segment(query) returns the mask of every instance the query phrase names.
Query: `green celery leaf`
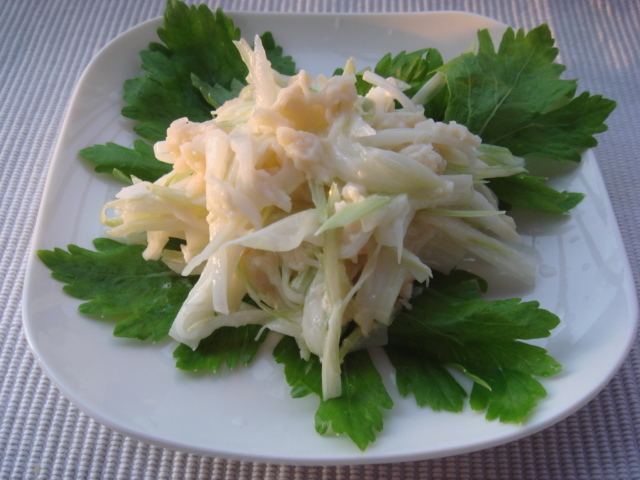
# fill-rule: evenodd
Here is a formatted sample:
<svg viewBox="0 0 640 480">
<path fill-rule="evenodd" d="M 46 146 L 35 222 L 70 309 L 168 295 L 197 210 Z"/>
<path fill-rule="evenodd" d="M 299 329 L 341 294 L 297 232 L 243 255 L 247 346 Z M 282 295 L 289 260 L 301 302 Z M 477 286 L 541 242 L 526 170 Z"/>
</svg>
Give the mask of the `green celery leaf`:
<svg viewBox="0 0 640 480">
<path fill-rule="evenodd" d="M 164 250 L 174 250 L 179 251 L 181 250 L 183 245 L 186 245 L 186 240 L 178 238 L 172 237 L 171 236 L 165 245 Z"/>
<path fill-rule="evenodd" d="M 420 407 L 428 405 L 435 411 L 444 410 L 454 412 L 462 411 L 464 400 L 467 395 L 465 391 L 445 367 L 437 361 L 432 361 L 424 356 L 420 351 L 416 352 L 403 346 L 388 345 L 385 349 L 396 371 L 396 380 L 399 392 L 402 396 L 406 396 L 412 391 L 417 403 Z"/>
<path fill-rule="evenodd" d="M 176 0 L 169 0 L 164 15 L 164 26 L 158 29 L 158 36 L 164 44 L 151 43 L 148 50 L 140 52 L 142 67 L 149 75 L 130 80 L 125 83 L 125 101 L 129 104 L 123 108 L 122 115 L 140 122 L 134 129 L 142 137 L 154 141 L 162 140 L 166 135 L 166 129 L 173 120 L 184 117 L 200 122 L 211 119 L 211 107 L 192 83 L 190 75 L 194 74 L 208 84 L 229 88 L 233 79 L 243 81 L 248 72 L 233 41 L 240 39 L 240 31 L 220 9 L 214 14 L 206 5 L 190 6 Z"/>
<path fill-rule="evenodd" d="M 268 60 L 270 61 L 273 69 L 285 75 L 294 75 L 296 72 L 296 66 L 291 56 L 284 56 L 282 48 L 276 44 L 273 36 L 271 32 L 265 32 L 260 38 Z"/>
<path fill-rule="evenodd" d="M 531 209 L 555 213 L 566 213 L 577 205 L 585 196 L 581 193 L 564 191 L 560 192 L 548 186 L 543 183 L 544 178 L 530 176 L 525 174 L 520 174 L 515 176 L 500 178 L 495 178 L 490 180 L 489 185 L 496 195 L 504 202 L 511 206 L 525 207 Z"/>
<path fill-rule="evenodd" d="M 522 30 L 506 29 L 497 53 L 487 30 L 478 32 L 479 47 L 477 54 L 466 53 L 445 64 L 440 70 L 447 78 L 450 97 L 444 120 L 462 123 L 482 138 L 484 143 L 506 147 L 516 156 L 543 156 L 558 160 L 579 160 L 581 150 L 595 146 L 596 142 L 592 135 L 605 129 L 604 122 L 615 105 L 612 101 L 584 93 L 571 101 L 576 89 L 576 81 L 559 79 L 566 67 L 555 62 L 558 53 L 548 26 L 544 24 L 526 33 Z"/>
<path fill-rule="evenodd" d="M 372 84 L 363 80 L 361 72 L 355 75 L 356 79 L 355 84 L 357 95 L 365 96 L 371 88 Z M 339 68 L 334 71 L 333 75 L 335 76 L 344 74 L 344 68 Z"/>
<path fill-rule="evenodd" d="M 212 119 L 211 108 L 198 89 L 192 85 L 191 72 L 178 63 L 158 52 L 143 51 L 139 53 L 143 60 L 142 67 L 151 73 L 147 76 L 126 80 L 124 86 L 124 99 L 129 104 L 122 109 L 122 115 L 138 121 L 133 130 L 140 136 L 153 142 L 165 140 L 167 129 L 174 120 L 185 117 L 194 122 L 202 122 Z"/>
<path fill-rule="evenodd" d="M 411 319 L 413 328 L 423 328 L 425 334 L 434 331 L 465 345 L 476 342 L 488 343 L 505 341 L 509 342 L 515 339 L 533 339 L 548 337 L 551 331 L 559 322 L 558 317 L 550 312 L 540 308 L 537 301 L 521 302 L 518 298 L 490 301 L 481 298 L 461 300 L 436 294 L 432 296 L 428 293 L 412 301 L 413 310 L 403 312 L 402 317 Z M 423 318 L 428 311 L 428 319 Z"/>
<path fill-rule="evenodd" d="M 145 261 L 141 255 L 145 247 L 137 245 L 124 245 L 110 239 L 100 238 L 93 241 L 96 251 L 84 249 L 74 245 L 68 245 L 68 252 L 58 248 L 51 250 L 40 250 L 36 253 L 40 259 L 52 272 L 52 277 L 67 284 L 62 288 L 66 293 L 82 300 L 91 300 L 80 305 L 79 309 L 80 313 L 104 317 L 119 317 L 114 330 L 114 336 L 144 339 L 151 338 L 152 342 L 166 337 L 177 313 L 197 279 L 195 276 L 183 277 L 172 271 L 162 261 Z"/>
<path fill-rule="evenodd" d="M 410 85 L 409 89 L 404 92 L 410 96 L 416 93 L 429 78 L 435 74 L 436 69 L 441 67 L 443 64 L 442 58 L 437 49 L 430 48 L 420 50 L 408 53 L 404 50 L 394 57 L 390 53 L 385 55 L 376 65 L 374 69 L 375 73 L 385 78 L 393 77 L 402 81 Z"/>
<path fill-rule="evenodd" d="M 532 409 L 537 405 L 537 399 L 546 397 L 546 389 L 531 375 L 547 376 L 556 373 L 560 368 L 549 364 L 549 358 L 543 349 L 522 343 L 515 343 L 478 347 L 472 347 L 465 350 L 464 355 L 464 361 L 466 365 L 474 364 L 467 370 L 472 374 L 481 378 L 490 386 L 490 390 L 476 382 L 473 386 L 470 401 L 471 408 L 478 411 L 487 409 L 486 416 L 487 420 L 498 419 L 502 422 L 521 423 Z M 548 365 L 548 367 L 538 370 L 540 365 Z M 491 359 L 492 365 L 487 359 Z"/>
<path fill-rule="evenodd" d="M 239 327 L 222 327 L 216 330 L 208 337 L 200 341 L 198 347 L 194 350 L 184 344 L 179 345 L 174 351 L 173 356 L 177 359 L 176 366 L 181 369 L 191 371 L 208 370 L 216 373 L 225 363 L 228 369 L 233 369 L 240 365 L 247 365 L 252 361 L 260 346 L 266 337 L 261 331 L 262 327 L 258 325 L 246 325 Z"/>
<path fill-rule="evenodd" d="M 591 95 L 587 92 L 583 92 L 568 103 L 538 116 L 529 123 L 506 133 L 501 137 L 497 137 L 493 140 L 510 149 L 515 155 L 524 156 L 534 156 L 555 159 L 564 159 L 577 162 L 581 160 L 581 150 L 597 146 L 597 140 L 592 135 L 606 131 L 608 127 L 603 123 L 616 106 L 616 102 L 598 95 Z"/>
<path fill-rule="evenodd" d="M 317 357 L 313 356 L 308 360 L 301 358 L 299 347 L 292 337 L 285 337 L 274 347 L 273 354 L 276 362 L 284 365 L 284 371 L 287 382 L 292 388 L 291 395 L 294 398 L 301 398 L 311 394 L 315 394 L 322 398 L 321 365 Z"/>
<path fill-rule="evenodd" d="M 95 171 L 109 173 L 122 181 L 131 182 L 131 175 L 143 180 L 152 182 L 171 171 L 172 165 L 157 160 L 152 146 L 142 140 L 135 140 L 133 149 L 128 148 L 109 142 L 103 145 L 97 145 L 79 150 L 78 155 L 95 165 Z"/>
<path fill-rule="evenodd" d="M 368 444 L 375 441 L 376 432 L 381 432 L 383 428 L 383 414 L 382 409 L 389 409 L 393 408 L 393 403 L 383 384 L 382 379 L 366 350 L 359 350 L 346 356 L 342 365 L 342 396 L 322 401 L 316 413 L 316 431 L 321 434 L 331 432 L 335 434 L 346 434 L 361 450 L 365 450 Z"/>
<path fill-rule="evenodd" d="M 316 431 L 321 434 L 346 434 L 361 450 L 365 450 L 368 444 L 375 441 L 376 432 L 382 431 L 383 425 L 382 409 L 392 409 L 393 403 L 384 386 L 381 378 L 366 349 L 348 354 L 342 365 L 342 396 L 321 401 L 315 417 Z M 314 393 L 321 397 L 321 367 L 318 358 L 313 355 L 309 361 L 302 360 L 296 341 L 290 337 L 284 337 L 273 351 L 276 361 L 285 365 L 285 374 L 287 381 L 292 388 L 292 396 L 299 397 Z"/>
<path fill-rule="evenodd" d="M 216 109 L 227 101 L 237 97 L 242 89 L 245 85 L 244 79 L 232 78 L 228 89 L 218 83 L 212 85 L 204 81 L 194 73 L 191 73 L 192 84 L 197 88 L 208 103 Z M 283 56 L 281 47 L 276 44 L 271 32 L 265 32 L 260 38 L 267 57 L 275 70 L 286 75 L 291 75 L 295 74 L 295 64 L 290 56 Z"/>
<path fill-rule="evenodd" d="M 168 0 L 164 16 L 163 27 L 158 29 L 158 37 L 164 44 L 151 44 L 149 49 L 159 51 L 170 57 L 173 62 L 182 66 L 190 72 L 195 73 L 206 81 L 214 80 L 227 88 L 233 79 L 244 79 L 248 72 L 233 42 L 241 38 L 240 30 L 228 16 L 219 8 L 214 13 L 204 4 L 190 6 L 178 0 Z"/>
<path fill-rule="evenodd" d="M 481 298 L 481 293 L 486 293 L 489 284 L 482 278 L 465 270 L 453 270 L 449 274 L 444 275 L 436 271 L 433 275 L 433 279 L 430 283 L 432 292 L 436 292 L 463 300 Z"/>
<path fill-rule="evenodd" d="M 454 120 L 465 125 L 474 133 L 481 136 L 484 143 L 503 146 L 492 139 L 527 123 L 540 113 L 552 108 L 563 99 L 573 94 L 577 82 L 558 78 L 566 67 L 554 62 L 558 53 L 548 25 L 541 25 L 525 35 L 524 31 L 508 28 L 504 34 L 497 53 L 489 33 L 486 29 L 478 32 L 478 52 L 462 54 L 443 66 L 440 71 L 446 76 L 451 95 L 446 114 L 446 121 Z"/>
<path fill-rule="evenodd" d="M 395 367 L 401 369 L 400 393 L 405 395 L 412 389 L 419 404 L 431 404 L 444 409 L 442 392 L 453 389 L 449 378 L 433 374 L 434 366 L 456 366 L 468 374 L 477 384 L 472 392 L 471 405 L 473 409 L 488 408 L 487 419 L 497 418 L 505 422 L 522 422 L 536 404 L 536 400 L 547 395 L 543 387 L 534 377 L 546 377 L 558 373 L 562 367 L 542 349 L 518 340 L 548 337 L 559 322 L 558 317 L 539 307 L 538 302 L 522 302 L 518 299 L 489 301 L 480 298 L 478 289 L 475 299 L 468 285 L 455 289 L 450 280 L 443 281 L 445 287 L 441 292 L 437 284 L 442 277 L 435 275 L 429 288 L 412 300 L 412 310 L 402 310 L 389 329 L 389 344 L 386 348 Z M 438 382 L 430 392 L 418 386 L 429 373 Z M 464 284 L 476 279 L 464 274 L 456 274 L 458 281 Z M 399 361 L 397 351 L 407 351 L 411 354 Z"/>
<path fill-rule="evenodd" d="M 141 67 L 149 74 L 125 82 L 125 101 L 129 104 L 121 110 L 124 116 L 141 122 L 133 128 L 142 137 L 152 141 L 165 139 L 167 128 L 173 120 L 185 117 L 192 121 L 201 122 L 211 119 L 212 104 L 206 100 L 212 89 L 217 88 L 221 91 L 239 92 L 238 83 L 244 85 L 248 71 L 233 41 L 240 39 L 240 29 L 219 9 L 214 13 L 205 4 L 189 6 L 177 0 L 169 0 L 164 15 L 164 26 L 158 29 L 158 36 L 163 43 L 152 42 L 147 50 L 139 52 L 142 60 Z M 282 73 L 289 74 L 294 73 L 295 65 L 291 58 L 282 55 L 282 48 L 276 45 L 271 34 L 267 32 L 261 37 L 268 57 L 274 68 Z"/>
<path fill-rule="evenodd" d="M 198 89 L 205 100 L 215 109 L 216 109 L 223 105 L 227 101 L 237 97 L 244 84 L 236 80 L 232 81 L 230 89 L 226 89 L 219 84 L 211 85 L 205 82 L 193 73 L 191 76 L 193 85 Z"/>
</svg>

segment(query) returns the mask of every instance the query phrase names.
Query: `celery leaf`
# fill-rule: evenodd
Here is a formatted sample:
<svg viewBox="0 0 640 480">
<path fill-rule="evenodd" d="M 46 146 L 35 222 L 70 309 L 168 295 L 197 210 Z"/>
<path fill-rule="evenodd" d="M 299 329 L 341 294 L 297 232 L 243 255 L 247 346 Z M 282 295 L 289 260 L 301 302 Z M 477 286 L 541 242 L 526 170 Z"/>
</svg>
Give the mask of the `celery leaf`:
<svg viewBox="0 0 640 480">
<path fill-rule="evenodd" d="M 489 301 L 480 298 L 479 288 L 473 296 L 468 287 L 476 279 L 458 271 L 456 280 L 467 286 L 458 289 L 446 282 L 442 292 L 438 288 L 439 276 L 435 276 L 431 286 L 413 300 L 411 310 L 403 310 L 395 319 L 389 330 L 389 346 L 385 347 L 394 366 L 399 370 L 398 383 L 400 393 L 405 396 L 412 390 L 419 405 L 429 404 L 435 409 L 460 410 L 463 393 L 453 385 L 451 376 L 444 374 L 443 368 L 453 366 L 463 371 L 475 382 L 471 396 L 471 407 L 478 410 L 487 409 L 487 419 L 499 418 L 503 422 L 522 422 L 536 404 L 537 399 L 545 397 L 546 391 L 535 377 L 546 377 L 559 373 L 561 366 L 541 348 L 519 341 L 547 337 L 559 322 L 558 316 L 540 308 L 538 302 L 522 302 L 518 299 Z M 428 388 L 422 384 L 427 378 L 434 383 Z"/>
<path fill-rule="evenodd" d="M 193 85 L 200 91 L 203 97 L 215 110 L 226 102 L 237 97 L 242 89 L 245 85 L 244 79 L 234 78 L 231 81 L 227 89 L 219 83 L 212 84 L 208 83 L 193 72 L 191 75 Z M 274 70 L 286 75 L 291 75 L 295 74 L 295 64 L 290 56 L 283 56 L 282 47 L 276 45 L 275 41 L 271 32 L 265 32 L 260 38 L 267 57 L 271 63 Z"/>
<path fill-rule="evenodd" d="M 282 47 L 277 45 L 271 32 L 266 32 L 259 37 L 267 57 L 271 64 L 273 69 L 282 74 L 287 75 L 294 75 L 296 72 L 296 65 L 291 56 L 284 56 Z"/>
<path fill-rule="evenodd" d="M 393 403 L 384 386 L 380 375 L 366 350 L 363 350 L 347 354 L 342 365 L 342 396 L 321 401 L 315 416 L 316 431 L 320 434 L 346 434 L 361 450 L 365 450 L 367 445 L 375 441 L 376 433 L 383 430 L 383 409 L 392 409 Z M 273 351 L 276 361 L 285 365 L 285 374 L 287 381 L 292 388 L 292 396 L 299 397 L 314 393 L 321 397 L 322 393 L 321 382 L 321 366 L 318 358 L 313 356 L 307 361 L 301 358 L 299 349 L 294 339 L 290 337 L 284 337 Z"/>
<path fill-rule="evenodd" d="M 93 315 L 103 318 L 112 317 L 117 321 L 114 331 L 115 336 L 158 341 L 166 336 L 178 311 L 198 277 L 182 277 L 171 270 L 161 261 L 145 261 L 141 255 L 145 247 L 138 245 L 124 245 L 110 239 L 99 238 L 94 241 L 96 252 L 69 244 L 68 252 L 58 248 L 51 250 L 40 250 L 36 253 L 40 259 L 52 272 L 52 277 L 67 284 L 62 288 L 66 293 L 82 300 L 90 300 L 79 305 L 79 311 L 84 314 Z"/>
<path fill-rule="evenodd" d="M 396 371 L 396 381 L 400 395 L 406 396 L 413 392 L 417 404 L 422 407 L 428 405 L 435 411 L 444 411 L 458 412 L 462 411 L 467 393 L 443 364 L 425 357 L 420 351 L 415 351 L 404 346 L 392 344 L 384 347 Z"/>
<path fill-rule="evenodd" d="M 146 181 L 154 181 L 172 170 L 172 165 L 156 160 L 152 146 L 142 140 L 136 140 L 132 149 L 110 142 L 103 145 L 96 145 L 82 149 L 78 152 L 79 156 L 95 165 L 95 171 L 109 173 L 131 184 L 131 175 Z"/>
<path fill-rule="evenodd" d="M 584 194 L 576 192 L 558 191 L 550 187 L 543 183 L 544 178 L 531 176 L 524 174 L 519 174 L 514 176 L 501 178 L 495 178 L 490 180 L 489 185 L 495 194 L 499 197 L 501 201 L 511 206 L 525 207 L 530 209 L 556 213 L 565 213 L 569 211 L 574 207 L 584 198 Z"/>
<path fill-rule="evenodd" d="M 530 156 L 579 162 L 581 158 L 580 151 L 597 146 L 597 141 L 593 135 L 608 130 L 604 121 L 616 106 L 616 102 L 598 95 L 591 95 L 587 92 L 583 92 L 568 103 L 560 107 L 541 114 L 535 118 L 529 123 L 504 133 L 501 137 L 495 136 L 492 141 L 508 148 L 516 155 L 523 156 Z"/>
<path fill-rule="evenodd" d="M 211 119 L 211 105 L 202 94 L 201 86 L 237 92 L 237 82 L 244 84 L 248 71 L 233 41 L 240 40 L 240 29 L 219 8 L 214 14 L 207 5 L 189 6 L 177 0 L 169 0 L 165 11 L 163 27 L 158 29 L 159 42 L 151 42 L 148 49 L 140 52 L 141 66 L 148 74 L 125 81 L 125 100 L 128 104 L 122 110 L 123 115 L 139 122 L 134 128 L 135 132 L 142 137 L 152 141 L 165 139 L 167 128 L 173 120 L 185 117 L 192 121 L 201 122 Z M 274 68 L 282 73 L 291 74 L 295 71 L 295 64 L 291 58 L 282 54 L 282 48 L 276 45 L 271 33 L 267 32 L 261 36 L 268 57 Z M 198 80 L 194 86 L 193 76 Z"/>
<path fill-rule="evenodd" d="M 446 77 L 450 95 L 445 114 L 445 122 L 455 121 L 465 125 L 486 143 L 509 148 L 514 155 L 525 157 L 540 156 L 552 159 L 580 161 L 580 150 L 597 145 L 594 135 L 606 129 L 604 122 L 615 106 L 613 101 L 584 93 L 573 99 L 578 82 L 559 78 L 566 67 L 555 62 L 558 52 L 548 26 L 543 24 L 526 33 L 521 29 L 516 32 L 511 27 L 506 30 L 497 51 L 487 30 L 478 31 L 478 53 L 465 53 L 445 64 L 440 70 Z"/>
<path fill-rule="evenodd" d="M 212 85 L 207 83 L 195 74 L 192 73 L 191 76 L 193 85 L 198 89 L 205 100 L 215 109 L 219 108 L 221 106 L 226 102 L 237 97 L 245 84 L 237 80 L 233 80 L 229 89 L 223 87 L 219 84 Z"/>
<path fill-rule="evenodd" d="M 317 357 L 313 356 L 308 360 L 301 358 L 300 350 L 292 337 L 284 337 L 275 347 L 273 353 L 276 362 L 284 365 L 284 371 L 287 382 L 292 388 L 291 395 L 294 398 L 301 398 L 311 394 L 315 394 L 322 398 L 321 365 Z"/>
<path fill-rule="evenodd" d="M 261 331 L 262 327 L 258 325 L 247 325 L 238 327 L 222 327 L 216 330 L 209 336 L 201 341 L 195 351 L 183 343 L 174 350 L 173 356 L 177 359 L 176 366 L 181 369 L 192 371 L 207 370 L 215 373 L 225 364 L 229 369 L 233 369 L 240 365 L 247 365 L 252 361 L 260 346 L 266 337 Z"/>
<path fill-rule="evenodd" d="M 121 110 L 124 116 L 141 122 L 133 128 L 142 137 L 152 141 L 165 139 L 167 127 L 173 120 L 184 117 L 200 122 L 211 119 L 211 107 L 192 83 L 191 75 L 195 74 L 207 84 L 219 84 L 225 88 L 229 88 L 233 79 L 245 80 L 247 70 L 233 41 L 240 39 L 240 32 L 229 18 L 219 10 L 214 14 L 207 5 L 191 6 L 176 0 L 169 0 L 164 15 L 164 26 L 158 29 L 158 37 L 163 43 L 151 43 L 148 50 L 139 52 L 142 60 L 141 67 L 149 74 L 125 82 L 125 101 L 129 104 Z"/>
</svg>

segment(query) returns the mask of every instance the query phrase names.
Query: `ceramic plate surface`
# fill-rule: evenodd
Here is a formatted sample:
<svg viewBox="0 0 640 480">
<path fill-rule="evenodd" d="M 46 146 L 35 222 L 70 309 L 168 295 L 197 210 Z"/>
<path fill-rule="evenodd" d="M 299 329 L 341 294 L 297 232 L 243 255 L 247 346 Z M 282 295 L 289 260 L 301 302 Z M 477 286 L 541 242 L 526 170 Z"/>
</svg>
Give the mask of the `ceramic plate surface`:
<svg viewBox="0 0 640 480">
<path fill-rule="evenodd" d="M 315 398 L 290 399 L 281 366 L 274 363 L 266 347 L 249 369 L 214 375 L 191 375 L 176 369 L 172 357 L 173 343 L 150 344 L 112 337 L 113 324 L 83 317 L 76 311 L 80 301 L 65 295 L 33 253 L 30 261 L 24 297 L 24 326 L 30 346 L 47 375 L 71 402 L 101 423 L 128 436 L 168 448 L 206 455 L 265 462 L 314 465 L 397 462 L 432 458 L 478 450 L 524 437 L 555 423 L 582 406 L 605 386 L 621 365 L 635 337 L 638 306 L 630 269 L 605 187 L 592 152 L 586 152 L 582 165 L 559 172 L 554 187 L 586 193 L 586 199 L 568 216 L 539 219 L 530 215 L 517 218 L 525 247 L 540 260 L 536 287 L 524 288 L 495 280 L 492 297 L 535 299 L 564 320 L 549 339 L 538 342 L 565 367 L 562 373 L 543 382 L 549 394 L 523 426 L 486 421 L 483 414 L 466 409 L 462 414 L 440 413 L 416 407 L 414 400 L 398 398 L 392 370 L 382 355 L 374 356 L 396 406 L 385 415 L 385 429 L 364 453 L 346 438 L 320 436 L 314 431 Z M 52 161 L 33 243 L 33 251 L 75 244 L 90 249 L 92 239 L 105 235 L 99 220 L 100 207 L 121 187 L 75 157 L 80 148 L 109 141 L 130 146 L 134 139 L 130 122 L 121 117 L 123 80 L 140 75 L 138 52 L 155 39 L 160 20 L 152 20 L 124 33 L 100 51 L 81 77 L 72 99 Z M 298 65 L 314 74 L 330 74 L 353 55 L 359 68 L 374 65 L 383 54 L 434 46 L 448 59 L 468 49 L 479 28 L 487 28 L 498 37 L 505 27 L 494 20 L 466 13 L 441 12 L 404 15 L 230 14 L 248 40 L 268 29 Z"/>
</svg>

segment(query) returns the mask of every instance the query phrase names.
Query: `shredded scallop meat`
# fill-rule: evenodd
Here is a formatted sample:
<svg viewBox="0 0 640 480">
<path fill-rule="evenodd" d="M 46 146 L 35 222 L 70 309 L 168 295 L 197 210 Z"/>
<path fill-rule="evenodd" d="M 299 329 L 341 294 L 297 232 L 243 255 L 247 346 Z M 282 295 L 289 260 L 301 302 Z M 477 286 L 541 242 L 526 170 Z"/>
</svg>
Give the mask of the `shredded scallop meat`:
<svg viewBox="0 0 640 480">
<path fill-rule="evenodd" d="M 407 84 L 366 70 L 361 78 L 372 85 L 366 96 L 357 94 L 354 61 L 349 59 L 343 75 L 313 77 L 304 70 L 290 77 L 274 72 L 257 36 L 253 50 L 244 39 L 236 43 L 248 68 L 247 84 L 238 96 L 213 112 L 212 119 L 199 124 L 184 118 L 172 122 L 165 139 L 154 146 L 156 158 L 173 166 L 172 171 L 153 183 L 136 180 L 103 208 L 102 219 L 112 236 L 128 242 L 146 244 L 145 259 L 162 259 L 171 269 L 183 275 L 199 274 L 199 279 L 175 319 L 169 335 L 193 348 L 219 327 L 257 324 L 296 339 L 302 356 L 317 355 L 321 360 L 324 399 L 341 395 L 340 362 L 350 349 L 384 344 L 387 328 L 400 308 L 409 307 L 414 283 L 428 283 L 432 268 L 447 273 L 465 259 L 476 258 L 521 281 L 531 283 L 536 269 L 531 259 L 516 248 L 520 240 L 513 220 L 498 208 L 497 200 L 486 184 L 487 179 L 524 172 L 523 160 L 498 147 L 486 145 L 462 124 L 437 122 L 424 116 L 424 107 L 405 94 Z M 181 240 L 179 250 L 167 246 L 171 238 Z"/>
</svg>

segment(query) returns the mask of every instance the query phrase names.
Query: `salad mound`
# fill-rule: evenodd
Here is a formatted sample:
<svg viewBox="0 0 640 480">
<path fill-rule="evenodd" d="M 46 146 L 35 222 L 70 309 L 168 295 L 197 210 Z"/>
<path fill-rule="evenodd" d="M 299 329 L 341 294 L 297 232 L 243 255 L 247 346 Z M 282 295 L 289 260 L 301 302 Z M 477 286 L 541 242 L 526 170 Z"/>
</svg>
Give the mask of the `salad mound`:
<svg viewBox="0 0 640 480">
<path fill-rule="evenodd" d="M 153 43 L 141 55 L 147 75 L 126 81 L 124 115 L 140 122 L 134 130 L 152 144 L 137 139 L 132 149 L 110 143 L 84 148 L 79 155 L 127 184 L 100 212 L 109 238 L 95 239 L 95 252 L 75 246 L 37 253 L 69 294 L 84 300 L 80 312 L 116 319 L 115 336 L 157 341 L 169 336 L 179 344 L 173 353 L 179 369 L 217 371 L 251 363 L 268 332 L 282 337 L 272 353 L 282 366 L 293 397 L 317 394 L 316 432 L 345 434 L 363 451 L 383 427 L 383 411 L 394 406 L 367 349 L 382 346 L 395 370 L 398 393 L 434 410 L 462 411 L 467 396 L 473 410 L 486 410 L 487 419 L 522 423 L 546 392 L 536 377 L 552 376 L 562 368 L 544 349 L 521 341 L 549 336 L 560 320 L 537 303 L 517 299 L 485 300 L 486 281 L 460 269 L 469 258 L 525 284 L 535 281 L 536 261 L 519 249 L 520 237 L 507 209 L 516 206 L 563 214 L 580 202 L 582 193 L 557 191 L 527 173 L 527 164 L 538 156 L 578 162 L 580 150 L 592 146 L 615 102 L 585 92 L 574 98 L 576 82 L 559 79 L 564 67 L 553 62 L 557 53 L 546 24 L 526 33 L 507 29 L 497 52 L 487 32 L 478 32 L 478 48 L 445 63 L 434 48 L 384 57 L 374 68 L 357 69 L 353 58 L 329 77 L 298 70 L 268 32 L 248 43 L 224 13 L 169 0 L 159 37 L 164 43 Z M 457 369 L 473 383 L 469 393 L 450 370 Z"/>
<path fill-rule="evenodd" d="M 288 77 L 273 70 L 258 36 L 253 50 L 245 40 L 236 43 L 248 68 L 247 84 L 235 99 L 229 100 L 213 112 L 214 119 L 200 123 L 181 118 L 170 124 L 166 140 L 154 144 L 155 157 L 172 165 L 172 170 L 154 182 L 135 180 L 104 207 L 113 214 L 104 218 L 110 236 L 134 243 L 144 236 L 146 259 L 162 260 L 180 275 L 201 274 L 173 322 L 169 335 L 194 349 L 219 327 L 257 324 L 295 338 L 304 359 L 316 354 L 322 363 L 322 390 L 324 400 L 341 395 L 340 361 L 351 349 L 380 343 L 400 306 L 409 306 L 415 283 L 428 283 L 433 265 L 447 272 L 470 254 L 483 259 L 523 281 L 534 281 L 535 263 L 510 245 L 519 243 L 514 221 L 498 208 L 497 198 L 486 185 L 487 179 L 524 172 L 524 161 L 502 148 L 485 145 L 462 124 L 436 122 L 424 116 L 424 107 L 402 93 L 409 85 L 365 71 L 362 79 L 373 86 L 365 96 L 357 94 L 355 62 L 350 59 L 341 75 L 311 77 L 305 70 Z M 180 251 L 164 249 L 170 238 L 184 239 Z M 242 300 L 248 295 L 253 305 Z"/>
</svg>

